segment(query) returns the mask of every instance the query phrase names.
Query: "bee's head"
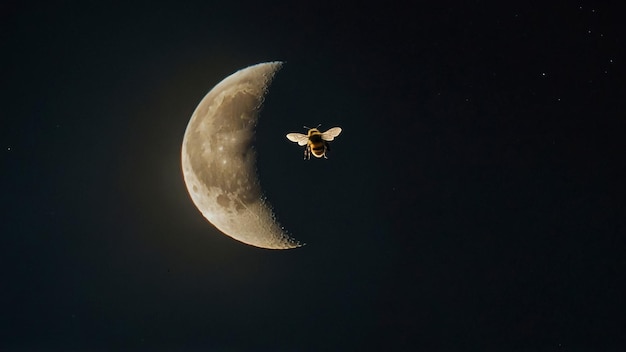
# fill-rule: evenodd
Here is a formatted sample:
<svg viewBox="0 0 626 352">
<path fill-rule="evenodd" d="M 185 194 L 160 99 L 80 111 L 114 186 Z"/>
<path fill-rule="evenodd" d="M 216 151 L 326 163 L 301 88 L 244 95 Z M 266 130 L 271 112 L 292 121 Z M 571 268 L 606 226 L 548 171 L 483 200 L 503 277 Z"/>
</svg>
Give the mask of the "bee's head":
<svg viewBox="0 0 626 352">
<path fill-rule="evenodd" d="M 312 128 L 305 126 L 303 126 L 304 128 L 308 130 L 308 134 L 309 136 L 313 133 L 320 133 L 319 128 L 321 125 L 322 124 L 318 124 L 316 128 Z"/>
</svg>

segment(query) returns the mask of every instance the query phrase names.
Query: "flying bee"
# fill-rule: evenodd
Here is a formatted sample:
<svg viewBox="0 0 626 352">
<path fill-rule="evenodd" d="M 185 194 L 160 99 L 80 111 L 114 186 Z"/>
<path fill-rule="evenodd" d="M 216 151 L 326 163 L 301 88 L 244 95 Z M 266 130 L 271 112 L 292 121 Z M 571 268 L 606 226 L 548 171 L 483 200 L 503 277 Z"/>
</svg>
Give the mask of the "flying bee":
<svg viewBox="0 0 626 352">
<path fill-rule="evenodd" d="M 327 159 L 326 152 L 330 150 L 329 143 L 327 142 L 333 141 L 343 130 L 339 127 L 333 127 L 325 132 L 321 132 L 316 128 L 309 128 L 307 135 L 299 133 L 290 133 L 285 136 L 291 141 L 297 143 L 301 146 L 307 145 L 304 152 L 304 159 L 309 160 L 312 153 L 315 157 L 319 158 L 323 157 Z"/>
</svg>

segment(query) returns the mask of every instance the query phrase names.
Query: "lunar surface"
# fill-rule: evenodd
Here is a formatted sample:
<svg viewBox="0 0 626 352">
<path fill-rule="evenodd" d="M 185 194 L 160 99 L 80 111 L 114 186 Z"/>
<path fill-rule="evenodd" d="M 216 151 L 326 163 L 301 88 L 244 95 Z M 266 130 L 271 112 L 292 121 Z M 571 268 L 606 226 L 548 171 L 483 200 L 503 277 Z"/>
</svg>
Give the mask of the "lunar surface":
<svg viewBox="0 0 626 352">
<path fill-rule="evenodd" d="M 276 220 L 270 206 L 265 200 L 256 172 L 256 153 L 253 147 L 255 128 L 263 101 L 274 75 L 281 68 L 282 62 L 269 62 L 251 66 L 236 72 L 219 83 L 204 97 L 195 110 L 189 122 L 183 139 L 181 156 L 183 176 L 189 193 L 194 203 L 206 219 L 223 233 L 237 240 L 250 245 L 270 249 L 287 249 L 299 247 L 301 244 L 289 236 Z"/>
</svg>

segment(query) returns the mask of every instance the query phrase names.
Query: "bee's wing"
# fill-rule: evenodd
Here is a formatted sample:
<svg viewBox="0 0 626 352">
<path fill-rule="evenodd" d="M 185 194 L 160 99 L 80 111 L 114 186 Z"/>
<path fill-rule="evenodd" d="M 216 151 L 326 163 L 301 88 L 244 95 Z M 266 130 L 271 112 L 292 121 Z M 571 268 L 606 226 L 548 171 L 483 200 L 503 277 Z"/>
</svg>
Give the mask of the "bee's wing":
<svg viewBox="0 0 626 352">
<path fill-rule="evenodd" d="M 306 145 L 308 140 L 308 136 L 300 133 L 290 133 L 285 136 L 290 140 L 290 141 L 298 143 L 298 145 L 302 146 Z"/>
<path fill-rule="evenodd" d="M 336 137 L 342 132 L 342 129 L 339 127 L 334 127 L 321 134 L 321 138 L 326 141 L 332 141 Z"/>
</svg>

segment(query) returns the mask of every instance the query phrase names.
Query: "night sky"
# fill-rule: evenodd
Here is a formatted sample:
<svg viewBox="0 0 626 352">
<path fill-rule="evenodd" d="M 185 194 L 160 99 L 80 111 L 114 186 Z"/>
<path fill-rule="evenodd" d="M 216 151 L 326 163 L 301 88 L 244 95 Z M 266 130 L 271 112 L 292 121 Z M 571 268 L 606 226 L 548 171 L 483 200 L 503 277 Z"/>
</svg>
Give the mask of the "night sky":
<svg viewBox="0 0 626 352">
<path fill-rule="evenodd" d="M 620 2 L 560 1 L 555 2 L 474 1 L 353 2 L 264 2 L 260 1 L 138 2 L 57 1 L 40 4 L 6 0 L 0 4 L 0 28 L 3 95 L 0 106 L 0 261 L 0 351 L 283 351 L 320 350 L 519 351 L 617 351 L 626 349 L 626 160 L 626 27 Z M 265 250 L 243 244 L 219 232 L 202 217 L 187 193 L 180 165 L 181 142 L 190 116 L 204 95 L 223 78 L 249 65 L 275 60 L 286 61 L 271 85 L 256 131 L 259 181 L 281 224 L 306 247 L 285 251 Z M 322 129 L 340 125 L 344 131 L 333 143 L 328 159 L 302 160 L 302 149 L 286 139 L 284 134 L 319 124 Z"/>
</svg>

